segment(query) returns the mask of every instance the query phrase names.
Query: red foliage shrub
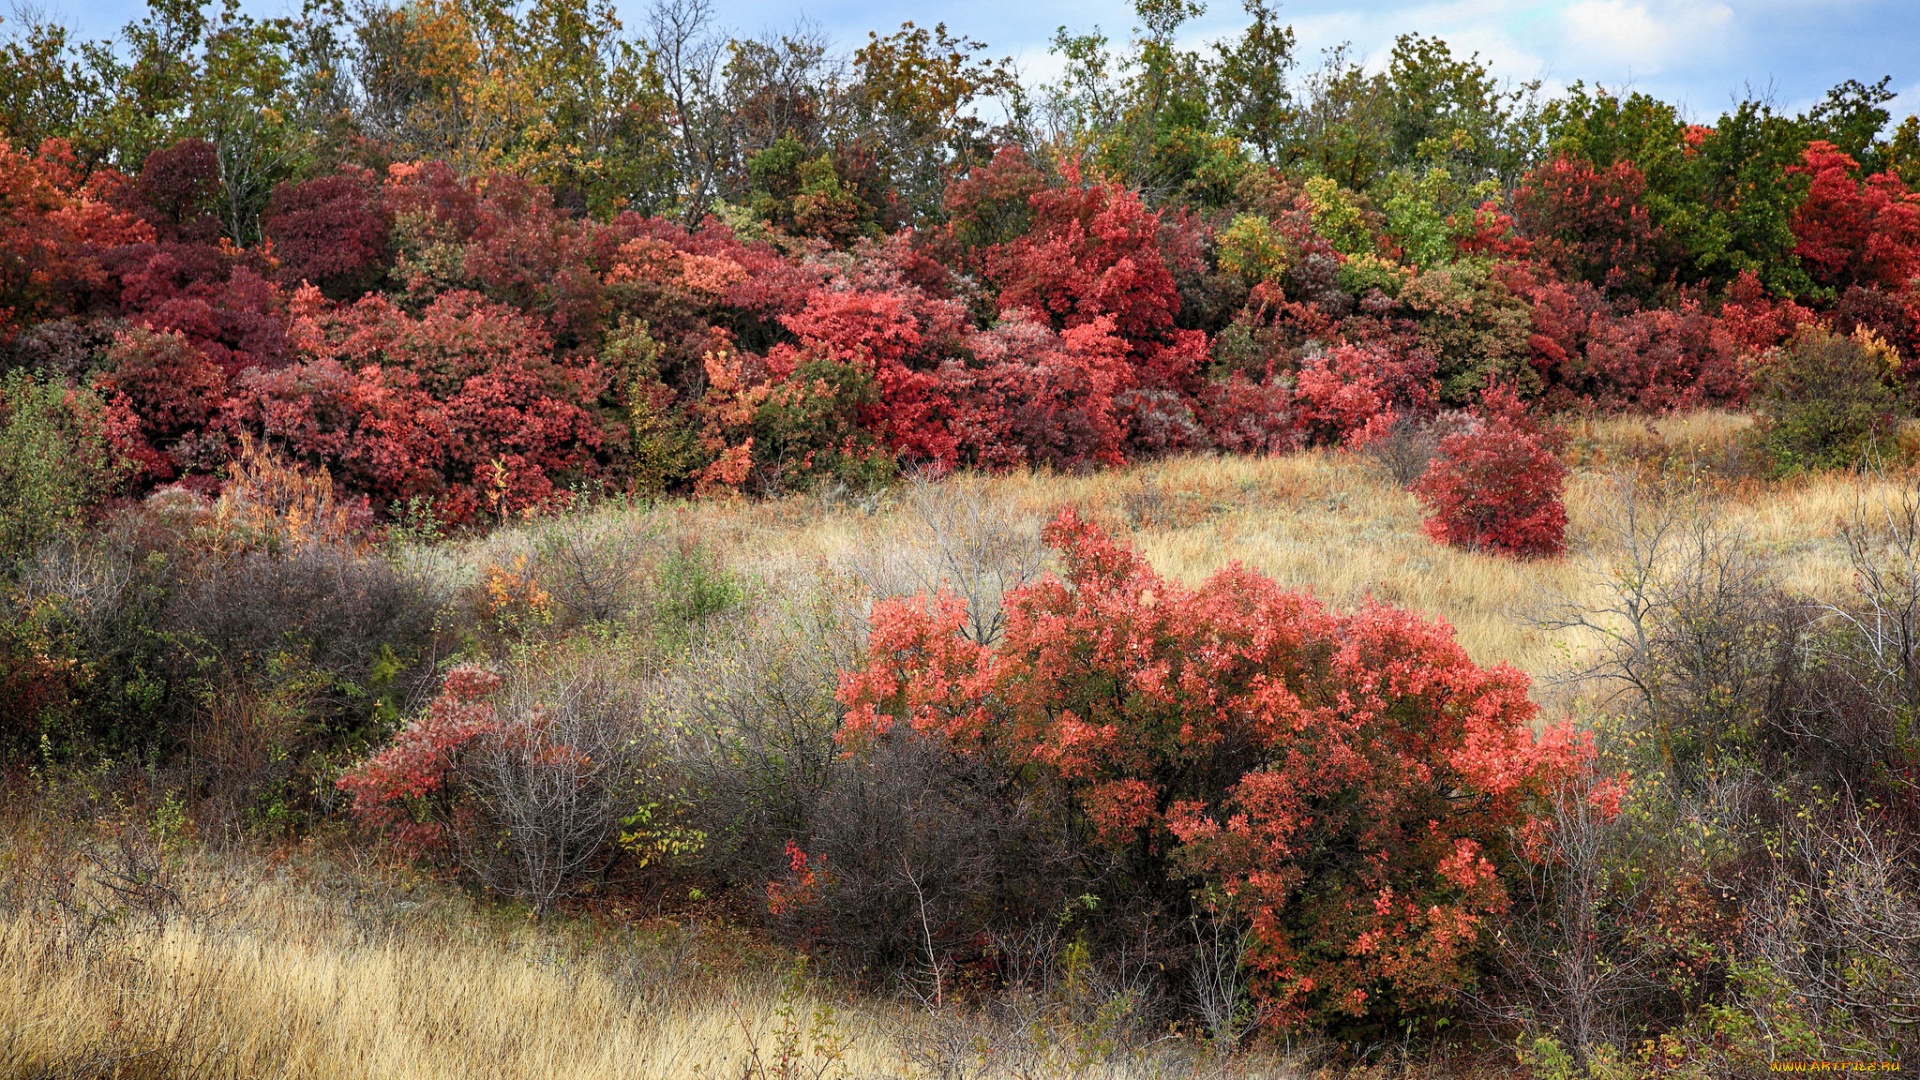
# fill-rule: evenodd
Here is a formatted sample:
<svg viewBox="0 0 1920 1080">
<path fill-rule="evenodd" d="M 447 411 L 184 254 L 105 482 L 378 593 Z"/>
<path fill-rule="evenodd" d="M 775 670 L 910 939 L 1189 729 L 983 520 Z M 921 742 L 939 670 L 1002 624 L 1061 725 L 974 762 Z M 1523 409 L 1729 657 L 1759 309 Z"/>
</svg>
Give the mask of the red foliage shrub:
<svg viewBox="0 0 1920 1080">
<path fill-rule="evenodd" d="M 801 311 L 780 317 L 780 323 L 799 338 L 804 348 L 816 357 L 852 365 L 875 379 L 876 398 L 862 409 L 862 423 L 901 457 L 951 466 L 957 461 L 957 440 L 946 424 L 951 405 L 935 371 L 943 353 L 949 352 L 968 328 L 965 310 L 957 301 L 931 299 L 917 289 L 896 281 L 890 290 L 815 290 Z"/>
<path fill-rule="evenodd" d="M 110 278 L 97 256 L 101 248 L 152 241 L 154 234 L 150 225 L 102 200 L 99 190 L 113 178 L 106 173 L 96 174 L 97 182 L 83 188 L 75 182 L 71 155 L 63 143 L 49 142 L 37 156 L 18 151 L 0 139 L 0 328 L 8 331 L 17 326 L 77 313 L 96 295 L 110 289 Z"/>
<path fill-rule="evenodd" d="M 1032 199 L 1048 187 L 1047 178 L 1018 147 L 1007 146 L 997 149 L 992 159 L 947 186 L 943 202 L 949 221 L 935 241 L 937 247 L 967 269 L 976 271 L 984 265 L 983 253 L 1021 237 L 1031 229 L 1034 216 Z"/>
<path fill-rule="evenodd" d="M 461 271 L 492 298 L 545 318 L 560 336 L 580 340 L 593 337 L 605 316 L 605 273 L 619 249 L 621 238 L 611 229 L 570 219 L 556 211 L 549 190 L 512 174 L 492 174 L 475 183 L 481 197 L 475 209 L 477 220 L 464 248 Z"/>
<path fill-rule="evenodd" d="M 1804 151 L 1802 163 L 1788 170 L 1811 178 L 1807 197 L 1795 213 L 1791 227 L 1798 242 L 1794 250 L 1817 283 L 1839 292 L 1851 286 L 1878 286 L 1892 291 L 1902 288 L 1920 269 L 1920 194 L 1908 193 L 1904 183 L 1890 171 L 1859 181 L 1852 179 L 1859 164 L 1829 143 L 1815 140 Z"/>
<path fill-rule="evenodd" d="M 351 168 L 333 175 L 276 186 L 261 225 L 280 263 L 280 280 L 291 287 L 310 282 L 334 299 L 351 299 L 377 283 L 389 254 L 390 210 L 382 203 L 379 182 L 370 170 Z"/>
<path fill-rule="evenodd" d="M 391 164 L 383 189 L 383 199 L 397 226 L 416 247 L 434 243 L 464 244 L 480 225 L 479 197 L 452 166 L 440 161 Z"/>
<path fill-rule="evenodd" d="M 1483 919 L 1503 909 L 1509 831 L 1524 823 L 1529 800 L 1582 756 L 1561 730 L 1536 741 L 1525 675 L 1504 666 L 1482 669 L 1468 659 L 1445 626 L 1381 605 L 1340 613 L 1235 565 L 1192 590 L 1158 577 L 1144 561 L 1068 511 L 1046 533 L 1063 558 L 1066 574 L 1022 586 L 1005 597 L 1006 631 L 991 650 L 963 636 L 964 605 L 950 594 L 884 603 L 875 610 L 867 664 L 841 676 L 845 739 L 855 747 L 901 723 L 1064 792 L 1086 840 L 1124 860 L 1135 880 L 1179 893 L 1188 874 L 1215 886 L 1252 920 L 1256 1004 L 1272 1027 L 1437 1002 L 1463 982 Z"/>
<path fill-rule="evenodd" d="M 1844 336 L 1851 336 L 1860 330 L 1868 331 L 1895 349 L 1901 359 L 1900 382 L 1911 384 L 1920 373 L 1920 325 L 1915 321 L 1920 315 L 1919 293 L 1910 285 L 1906 292 L 1907 302 L 1878 288 L 1854 286 L 1844 292 L 1829 313 L 1833 331 Z"/>
<path fill-rule="evenodd" d="M 1067 186 L 1038 191 L 1029 198 L 1035 220 L 1032 229 L 986 255 L 987 276 L 1001 289 L 997 302 L 1000 312 L 1022 307 L 1047 314 L 1061 328 L 1083 325 L 1103 315 L 1112 316 L 1116 332 L 1133 343 L 1159 338 L 1171 328 L 1178 301 L 1172 274 L 1158 246 L 1160 215 L 1147 209 L 1138 194 L 1115 182 L 1083 183 L 1077 167 L 1071 161 L 1062 166 Z"/>
<path fill-rule="evenodd" d="M 1603 170 L 1579 159 L 1559 157 L 1530 171 L 1514 194 L 1515 219 L 1531 242 L 1532 252 L 1563 277 L 1607 289 L 1642 295 L 1657 282 L 1663 236 L 1643 203 L 1647 182 L 1633 162 L 1622 160 Z"/>
<path fill-rule="evenodd" d="M 1201 391 L 1199 416 L 1212 444 L 1227 452 L 1244 454 L 1279 453 L 1295 448 L 1299 441 L 1299 428 L 1292 411 L 1292 388 L 1270 376 L 1257 381 L 1235 371 L 1225 382 L 1211 382 Z"/>
<path fill-rule="evenodd" d="M 124 447 L 148 480 L 168 480 L 196 466 L 216 466 L 225 454 L 216 450 L 212 461 L 199 458 L 207 449 L 193 447 L 191 438 L 207 433 L 223 402 L 228 382 L 226 374 L 177 332 L 158 333 L 137 329 L 118 335 L 105 355 L 110 368 L 96 382 L 111 411 L 130 416 L 133 439 Z"/>
<path fill-rule="evenodd" d="M 1433 513 L 1423 524 L 1427 533 L 1437 541 L 1464 548 L 1487 550 L 1520 557 L 1553 557 L 1563 552 L 1566 515 L 1563 499 L 1567 470 L 1557 455 L 1557 432 L 1542 431 L 1510 388 L 1495 385 L 1486 391 L 1469 430 L 1444 437 L 1427 472 L 1412 488 Z"/>
<path fill-rule="evenodd" d="M 1297 376 L 1295 395 L 1297 421 L 1302 439 L 1310 444 L 1332 446 L 1351 440 L 1363 441 L 1392 421 L 1395 398 L 1393 385 L 1400 365 L 1392 355 L 1381 349 L 1367 346 L 1341 345 L 1306 360 Z M 1424 398 L 1413 403 L 1424 404 Z"/>
<path fill-rule="evenodd" d="M 1516 217 L 1501 210 L 1492 200 L 1483 203 L 1473 211 L 1471 222 L 1455 234 L 1453 241 L 1456 251 L 1463 256 L 1484 256 L 1499 259 L 1516 260 L 1528 258 L 1534 251 L 1533 242 L 1521 233 L 1521 226 Z"/>
<path fill-rule="evenodd" d="M 1623 311 L 1606 301 L 1598 289 L 1587 282 L 1529 283 L 1525 290 L 1533 306 L 1529 345 L 1533 367 L 1542 377 L 1544 399 L 1554 406 L 1595 405 L 1609 410 L 1632 407 L 1657 410 L 1741 404 L 1751 389 L 1743 357 L 1752 329 L 1708 315 L 1697 301 L 1685 300 L 1673 307 Z"/>
<path fill-rule="evenodd" d="M 992 327 L 967 336 L 968 360 L 947 359 L 937 373 L 952 406 L 951 429 L 960 460 L 989 470 L 1031 465 L 1073 471 L 1121 463 L 1124 435 L 1115 397 L 1132 384 L 1126 343 L 1115 334 L 1113 320 L 1105 316 L 1058 333 L 1029 312 L 1014 309 Z"/>
<path fill-rule="evenodd" d="M 556 497 L 555 479 L 598 472 L 597 452 L 615 437 L 589 410 L 603 389 L 604 376 L 592 362 L 557 363 L 539 326 L 519 313 L 464 292 L 444 293 L 415 318 L 378 295 L 335 309 L 310 288 L 296 298 L 292 338 L 304 362 L 280 371 L 251 373 L 239 381 L 224 422 L 235 429 L 254 432 L 292 456 L 330 468 L 378 504 L 416 496 L 432 497 L 447 520 L 462 521 L 482 511 L 503 515 L 546 503 Z"/>
<path fill-rule="evenodd" d="M 1742 357 L 1758 354 L 1784 342 L 1796 332 L 1800 326 L 1816 322 L 1819 318 L 1814 311 L 1791 300 L 1778 300 L 1767 295 L 1765 288 L 1752 272 L 1742 272 L 1729 287 L 1717 316 L 1717 330 Z"/>
<path fill-rule="evenodd" d="M 361 823 L 384 833 L 402 850 L 417 855 L 435 855 L 446 848 L 449 830 L 458 826 L 461 810 L 456 773 L 463 756 L 477 741 L 501 730 L 494 707 L 487 701 L 504 686 L 499 676 L 479 668 L 463 667 L 448 672 L 442 692 L 423 713 L 395 735 L 390 744 L 344 774 L 335 783 L 352 797 L 351 811 Z"/>
<path fill-rule="evenodd" d="M 128 207 L 151 224 L 160 240 L 210 244 L 220 237 L 221 224 L 211 211 L 221 187 L 216 146 L 204 139 L 188 138 L 149 154 L 129 192 L 135 198 Z"/>
</svg>

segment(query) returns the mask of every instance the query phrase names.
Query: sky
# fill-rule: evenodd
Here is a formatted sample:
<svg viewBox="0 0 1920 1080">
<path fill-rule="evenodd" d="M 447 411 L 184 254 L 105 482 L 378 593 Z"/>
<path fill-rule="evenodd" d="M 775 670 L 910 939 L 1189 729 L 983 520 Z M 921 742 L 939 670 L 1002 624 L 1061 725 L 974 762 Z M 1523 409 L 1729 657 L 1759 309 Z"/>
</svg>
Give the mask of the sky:
<svg viewBox="0 0 1920 1080">
<path fill-rule="evenodd" d="M 1412 32 L 1441 37 L 1460 55 L 1478 51 L 1498 76 L 1518 81 L 1539 78 L 1549 93 L 1575 81 L 1642 90 L 1684 107 L 1694 119 L 1711 120 L 1749 89 L 1770 94 L 1778 107 L 1795 113 L 1823 97 L 1827 89 L 1849 77 L 1870 83 L 1888 75 L 1901 96 L 1890 108 L 1896 121 L 1920 110 L 1920 0 L 1383 0 L 1371 3 L 1287 0 L 1278 5 L 1281 17 L 1295 28 L 1302 67 L 1315 66 L 1321 50 L 1346 43 L 1373 68 L 1383 65 L 1396 35 Z M 943 21 L 952 32 L 985 41 L 995 56 L 1011 55 L 1029 80 L 1043 80 L 1059 70 L 1046 48 L 1057 26 L 1081 32 L 1097 26 L 1116 42 L 1124 42 L 1136 25 L 1130 0 L 1080 0 L 1043 4 L 1028 0 L 783 0 L 777 3 L 713 0 L 718 23 L 746 36 L 789 30 L 804 17 L 849 51 L 871 31 L 889 32 L 908 19 L 926 27 Z M 108 36 L 143 9 L 131 0 L 40 0 L 39 7 L 89 38 Z M 1185 28 L 1189 48 L 1235 33 L 1248 22 L 1237 0 L 1210 0 L 1206 14 Z M 615 0 L 629 28 L 643 24 L 647 0 Z M 243 9 L 255 15 L 286 14 L 288 0 L 243 0 Z"/>
</svg>

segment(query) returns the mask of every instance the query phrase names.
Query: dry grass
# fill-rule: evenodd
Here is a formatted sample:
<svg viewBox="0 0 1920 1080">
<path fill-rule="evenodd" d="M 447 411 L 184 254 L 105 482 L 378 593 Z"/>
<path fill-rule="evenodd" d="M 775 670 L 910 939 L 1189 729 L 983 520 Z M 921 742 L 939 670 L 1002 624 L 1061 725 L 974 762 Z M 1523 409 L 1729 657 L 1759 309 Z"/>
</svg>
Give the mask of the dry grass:
<svg viewBox="0 0 1920 1080">
<path fill-rule="evenodd" d="M 307 850 L 288 862 L 241 855 L 217 857 L 179 845 L 156 866 L 154 902 L 131 901 L 103 886 L 101 868 L 86 857 L 111 848 L 116 830 L 152 828 L 141 815 L 123 814 L 108 826 L 46 826 L 31 813 L 0 828 L 0 1079 L 247 1080 L 358 1076 L 386 1080 L 532 1080 L 536 1078 L 904 1078 L 936 1075 L 920 1065 L 933 1045 L 1006 1044 L 1007 1031 L 975 1018 L 931 1014 L 882 1000 L 828 1001 L 829 986 L 799 977 L 790 958 L 715 919 L 700 931 L 664 918 L 533 923 L 437 884 L 368 870 L 326 871 L 326 857 Z M 1302 1075 L 1267 1058 L 1240 1060 L 1229 1073 L 1193 1044 L 1164 1044 L 1145 1053 L 1061 1028 L 1035 1044 L 1033 1032 L 1018 1032 L 1025 1068 L 964 1072 L 975 1077 L 1075 1076 L 1095 1080 Z M 782 1047 L 798 1051 L 782 1066 Z"/>
<path fill-rule="evenodd" d="M 1660 472 L 1682 483 L 1701 476 L 1710 512 L 1773 556 L 1782 586 L 1811 595 L 1830 595 L 1849 579 L 1838 525 L 1858 499 L 1884 499 L 1899 481 L 1832 474 L 1777 483 L 1716 481 L 1741 454 L 1749 416 L 1709 412 L 1660 418 L 1607 418 L 1577 421 L 1569 429 L 1576 468 L 1568 493 L 1570 554 L 1567 559 L 1527 562 L 1447 548 L 1423 536 L 1419 502 L 1359 458 L 1334 451 L 1270 458 L 1189 457 L 1087 475 L 1029 473 L 949 479 L 1042 520 L 1069 505 L 1090 513 L 1128 537 L 1162 573 L 1191 584 L 1236 560 L 1335 605 L 1352 606 L 1369 597 L 1445 619 L 1476 661 L 1509 663 L 1537 677 L 1547 676 L 1587 643 L 1557 640 L 1530 627 L 1528 616 L 1555 592 L 1578 599 L 1592 590 L 1591 569 L 1611 559 L 1603 528 L 1609 477 L 1626 469 Z M 680 504 L 653 511 L 644 527 L 716 547 L 735 566 L 764 581 L 856 560 L 860 553 L 895 542 L 918 524 L 890 501 L 862 509 L 796 497 L 780 501 Z M 468 567 L 507 563 L 530 544 L 525 530 L 504 530 L 443 556 Z"/>
</svg>

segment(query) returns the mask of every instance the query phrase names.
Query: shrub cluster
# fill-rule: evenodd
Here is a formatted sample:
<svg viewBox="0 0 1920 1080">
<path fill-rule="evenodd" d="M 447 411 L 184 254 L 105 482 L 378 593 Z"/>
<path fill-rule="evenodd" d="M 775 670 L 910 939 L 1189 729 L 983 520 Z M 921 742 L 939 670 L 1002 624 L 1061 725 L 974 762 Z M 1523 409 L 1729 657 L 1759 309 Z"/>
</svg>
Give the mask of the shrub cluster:
<svg viewBox="0 0 1920 1080">
<path fill-rule="evenodd" d="M 1011 147 L 951 185 L 944 225 L 826 243 L 790 221 L 681 224 L 629 212 L 601 219 L 565 213 L 541 184 L 506 173 L 463 174 L 442 162 L 394 163 L 381 175 L 355 165 L 278 188 L 257 248 L 218 239 L 215 225 L 183 224 L 177 191 L 218 183 L 202 142 L 155 151 L 137 176 L 75 169 L 61 146 L 0 151 L 21 200 L 0 241 L 54 253 L 19 283 L 9 325 L 11 363 L 105 403 L 98 425 L 146 488 L 166 482 L 213 486 L 245 437 L 327 472 L 381 514 L 411 503 L 452 524 L 550 506 L 587 491 L 779 492 L 823 483 L 868 487 L 904 468 L 1094 468 L 1145 455 L 1212 448 L 1248 453 L 1366 441 L 1401 417 L 1477 403 L 1490 379 L 1554 407 L 1663 408 L 1744 402 L 1762 365 L 1749 362 L 1816 320 L 1880 335 L 1898 387 L 1913 357 L 1906 308 L 1890 296 L 1914 239 L 1897 179 L 1850 180 L 1844 160 L 1816 143 L 1793 168 L 1819 177 L 1798 221 L 1806 258 L 1823 267 L 1858 247 L 1874 269 L 1819 271 L 1830 293 L 1781 296 L 1747 273 L 1713 293 L 1664 291 L 1643 274 L 1659 245 L 1629 166 L 1605 174 L 1566 159 L 1540 166 L 1517 191 L 1518 218 L 1483 211 L 1415 258 L 1391 225 L 1333 213 L 1347 197 L 1317 181 L 1296 189 L 1277 175 L 1247 186 L 1242 207 L 1219 225 L 1062 159 L 1052 168 Z M 1765 393 L 1811 395 L 1820 389 L 1775 376 Z"/>
</svg>

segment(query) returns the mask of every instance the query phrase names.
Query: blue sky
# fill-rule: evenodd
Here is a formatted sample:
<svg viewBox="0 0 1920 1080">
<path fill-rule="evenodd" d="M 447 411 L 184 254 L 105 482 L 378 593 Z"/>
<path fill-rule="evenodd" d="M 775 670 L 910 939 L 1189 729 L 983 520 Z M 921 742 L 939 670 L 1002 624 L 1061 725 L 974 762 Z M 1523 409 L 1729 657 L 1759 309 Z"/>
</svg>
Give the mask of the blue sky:
<svg viewBox="0 0 1920 1080">
<path fill-rule="evenodd" d="M 1502 77 L 1543 80 L 1549 90 L 1577 80 L 1617 87 L 1628 84 L 1687 107 L 1697 117 L 1710 120 L 1747 86 L 1772 90 L 1777 104 L 1795 112 L 1847 77 L 1869 82 L 1888 74 L 1902 97 L 1893 105 L 1895 120 L 1920 109 L 1920 0 L 1394 0 L 1372 3 L 1293 0 L 1280 4 L 1282 18 L 1294 25 L 1305 63 L 1316 61 L 1319 50 L 1346 42 L 1373 64 L 1383 61 L 1397 33 L 1418 32 L 1443 37 L 1460 53 L 1479 51 Z M 1056 70 L 1046 45 L 1057 25 L 1083 30 L 1098 24 L 1111 38 L 1124 41 L 1134 24 L 1130 0 L 1094 0 L 1049 4 L 1020 0 L 925 0 L 909 3 L 849 0 L 755 3 L 750 0 L 713 0 L 721 23 L 745 34 L 788 29 L 802 16 L 822 26 L 839 45 L 851 49 L 871 30 L 889 31 L 909 18 L 924 26 L 944 21 L 952 31 L 987 41 L 996 54 L 1012 54 L 1029 77 L 1045 78 Z M 142 9 L 129 0 L 42 0 L 51 13 L 91 37 L 106 36 Z M 1190 45 L 1233 33 L 1246 22 L 1237 0 L 1210 0 L 1208 13 L 1190 27 Z M 244 9 L 256 14 L 281 14 L 287 0 L 245 0 Z M 645 0 L 621 0 L 621 11 L 631 27 L 642 22 Z"/>
</svg>

